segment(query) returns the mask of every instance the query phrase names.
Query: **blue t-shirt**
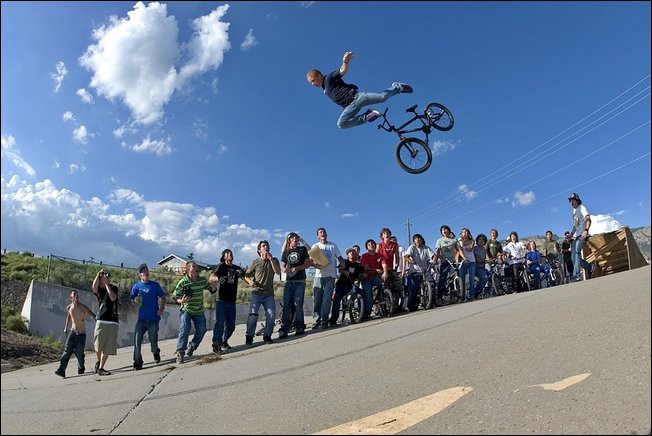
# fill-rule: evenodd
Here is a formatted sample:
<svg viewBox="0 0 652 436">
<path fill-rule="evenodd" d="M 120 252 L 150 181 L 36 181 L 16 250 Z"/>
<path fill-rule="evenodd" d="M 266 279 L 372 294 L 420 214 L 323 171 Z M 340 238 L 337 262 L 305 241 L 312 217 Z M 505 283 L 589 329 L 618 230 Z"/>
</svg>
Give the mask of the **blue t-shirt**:
<svg viewBox="0 0 652 436">
<path fill-rule="evenodd" d="M 160 316 L 158 314 L 159 305 L 158 301 L 159 297 L 165 297 L 165 294 L 160 285 L 156 281 L 150 280 L 148 282 L 144 283 L 140 281 L 134 284 L 129 297 L 133 300 L 140 294 L 141 302 L 141 307 L 139 308 L 138 317 L 141 320 L 152 320 L 156 321 L 160 320 Z"/>
<path fill-rule="evenodd" d="M 530 260 L 532 263 L 529 265 L 538 265 L 541 256 L 539 251 L 535 250 L 533 251 L 528 251 L 526 255 L 526 260 Z"/>
<path fill-rule="evenodd" d="M 358 87 L 352 84 L 348 84 L 344 82 L 338 69 L 325 76 L 323 83 L 324 94 L 337 104 L 343 107 L 349 106 L 353 101 L 358 91 Z"/>
</svg>

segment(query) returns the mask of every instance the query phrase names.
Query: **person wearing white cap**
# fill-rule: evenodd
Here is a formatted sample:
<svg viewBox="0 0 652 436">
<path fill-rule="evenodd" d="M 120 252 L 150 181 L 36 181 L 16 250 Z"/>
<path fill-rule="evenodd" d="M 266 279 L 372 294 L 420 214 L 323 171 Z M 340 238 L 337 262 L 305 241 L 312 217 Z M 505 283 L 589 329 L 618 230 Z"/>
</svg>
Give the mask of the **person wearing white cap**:
<svg viewBox="0 0 652 436">
<path fill-rule="evenodd" d="M 576 281 L 582 280 L 580 268 L 584 270 L 589 279 L 591 276 L 592 270 L 591 266 L 582 256 L 584 244 L 589 237 L 589 229 L 591 225 L 591 220 L 590 215 L 586 207 L 582 205 L 582 201 L 577 193 L 572 193 L 568 199 L 573 209 L 573 226 L 571 233 L 574 239 L 572 245 L 572 260 L 574 267 L 573 275 Z"/>
</svg>

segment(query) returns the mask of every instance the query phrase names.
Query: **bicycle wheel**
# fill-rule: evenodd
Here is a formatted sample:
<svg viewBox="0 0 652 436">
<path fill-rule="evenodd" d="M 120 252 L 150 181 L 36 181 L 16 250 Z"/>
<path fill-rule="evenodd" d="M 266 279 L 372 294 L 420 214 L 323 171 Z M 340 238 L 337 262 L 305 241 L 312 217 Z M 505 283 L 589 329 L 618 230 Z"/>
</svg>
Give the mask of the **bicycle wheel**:
<svg viewBox="0 0 652 436">
<path fill-rule="evenodd" d="M 382 300 L 380 306 L 380 312 L 381 316 L 385 317 L 389 317 L 393 314 L 394 300 L 393 294 L 390 289 L 384 288 L 381 296 Z"/>
<path fill-rule="evenodd" d="M 551 283 L 553 286 L 557 286 L 561 284 L 562 283 L 562 279 L 561 272 L 558 270 L 552 270 L 550 273 L 551 279 Z"/>
<path fill-rule="evenodd" d="M 424 310 L 428 310 L 432 307 L 434 298 L 434 291 L 431 284 L 428 280 L 424 278 L 421 284 L 420 291 L 420 303 Z"/>
<path fill-rule="evenodd" d="M 531 281 L 529 275 L 529 274 L 525 268 L 524 268 L 521 274 L 521 279 L 523 287 L 523 291 L 531 291 L 532 289 Z"/>
<path fill-rule="evenodd" d="M 503 295 L 502 284 L 501 280 L 498 274 L 493 274 L 491 280 L 491 284 L 493 289 L 494 295 L 498 296 Z"/>
<path fill-rule="evenodd" d="M 436 129 L 442 131 L 447 131 L 453 128 L 454 123 L 454 119 L 452 113 L 444 106 L 438 103 L 433 102 L 428 104 L 425 109 L 425 114 L 428 119 L 430 125 Z"/>
<path fill-rule="evenodd" d="M 364 311 L 364 300 L 362 295 L 358 294 L 354 294 L 349 303 L 349 316 L 352 323 L 355 324 L 362 322 Z"/>
<path fill-rule="evenodd" d="M 420 139 L 416 138 L 404 138 L 397 144 L 396 153 L 396 157 L 400 167 L 407 172 L 413 174 L 418 174 L 422 173 L 428 169 L 432 162 L 432 153 L 428 144 Z"/>
<path fill-rule="evenodd" d="M 458 276 L 456 276 L 453 281 L 453 285 L 455 293 L 457 297 L 457 301 L 460 302 L 463 298 L 463 284 L 461 278 Z"/>
</svg>

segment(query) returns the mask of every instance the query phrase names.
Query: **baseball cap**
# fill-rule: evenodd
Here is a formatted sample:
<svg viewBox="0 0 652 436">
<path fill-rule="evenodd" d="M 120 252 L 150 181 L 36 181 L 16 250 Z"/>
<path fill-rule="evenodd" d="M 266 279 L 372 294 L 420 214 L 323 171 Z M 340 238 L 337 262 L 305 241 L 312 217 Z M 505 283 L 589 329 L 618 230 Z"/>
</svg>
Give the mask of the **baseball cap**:
<svg viewBox="0 0 652 436">
<path fill-rule="evenodd" d="M 569 197 L 568 199 L 569 201 L 574 199 L 578 201 L 581 201 L 579 195 L 576 193 L 572 193 Z"/>
<path fill-rule="evenodd" d="M 138 269 L 139 273 L 142 273 L 143 269 L 145 269 L 149 270 L 148 266 L 146 265 L 148 264 L 142 263 L 139 267 Z"/>
<path fill-rule="evenodd" d="M 348 253 L 352 251 L 357 252 L 353 247 L 349 247 L 351 248 L 347 248 L 345 252 L 348 256 Z"/>
</svg>

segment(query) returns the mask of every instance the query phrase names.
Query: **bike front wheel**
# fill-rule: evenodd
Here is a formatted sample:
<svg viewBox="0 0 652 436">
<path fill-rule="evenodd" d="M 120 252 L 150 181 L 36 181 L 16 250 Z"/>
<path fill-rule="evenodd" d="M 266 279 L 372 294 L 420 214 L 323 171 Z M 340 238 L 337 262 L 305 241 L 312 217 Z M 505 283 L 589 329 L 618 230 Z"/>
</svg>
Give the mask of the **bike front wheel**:
<svg viewBox="0 0 652 436">
<path fill-rule="evenodd" d="M 442 131 L 447 131 L 453 128 L 454 123 L 454 119 L 452 113 L 444 106 L 438 103 L 433 102 L 428 104 L 425 109 L 425 114 L 428 119 L 430 125 L 436 129 Z"/>
<path fill-rule="evenodd" d="M 351 299 L 349 303 L 349 316 L 352 323 L 355 324 L 362 322 L 363 317 L 364 313 L 364 300 L 361 294 L 355 294 Z"/>
<path fill-rule="evenodd" d="M 403 138 L 398 144 L 396 150 L 396 157 L 400 167 L 407 172 L 413 174 L 418 174 L 422 173 L 428 169 L 432 162 L 432 153 L 428 144 L 420 139 L 416 138 Z"/>
</svg>

